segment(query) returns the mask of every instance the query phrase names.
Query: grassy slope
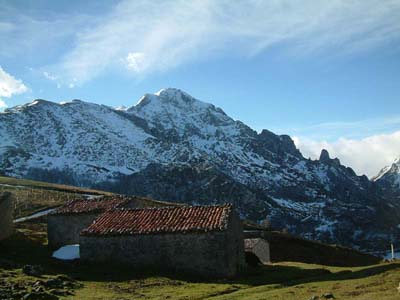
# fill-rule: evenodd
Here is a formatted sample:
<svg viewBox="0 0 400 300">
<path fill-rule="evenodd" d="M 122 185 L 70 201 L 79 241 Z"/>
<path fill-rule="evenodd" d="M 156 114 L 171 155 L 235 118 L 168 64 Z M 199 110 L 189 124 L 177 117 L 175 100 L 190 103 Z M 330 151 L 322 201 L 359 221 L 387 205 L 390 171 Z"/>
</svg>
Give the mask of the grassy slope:
<svg viewBox="0 0 400 300">
<path fill-rule="evenodd" d="M 15 210 L 14 217 L 17 218 L 22 217 L 47 208 L 58 206 L 69 200 L 80 197 L 85 194 L 96 195 L 112 195 L 111 193 L 63 185 L 55 184 L 23 179 L 18 179 L 10 177 L 6 177 L 0 176 L 0 192 L 10 192 L 14 195 L 15 203 Z"/>
<path fill-rule="evenodd" d="M 110 283 L 101 281 L 87 282 L 85 287 L 77 291 L 76 299 L 100 299 L 106 295 L 108 299 L 198 299 L 229 300 L 240 299 L 244 300 L 271 299 L 283 299 L 288 300 L 307 299 L 315 295 L 320 296 L 326 293 L 333 293 L 337 299 L 346 299 L 381 300 L 398 299 L 399 295 L 396 289 L 400 279 L 400 264 L 377 265 L 359 268 L 336 268 L 317 265 L 310 265 L 298 263 L 281 263 L 270 266 L 262 267 L 251 271 L 247 274 L 232 281 L 196 282 L 165 277 L 147 277 L 143 279 L 135 279 L 123 280 Z"/>
<path fill-rule="evenodd" d="M 400 295 L 396 289 L 400 281 L 400 263 L 388 263 L 359 267 L 332 267 L 320 265 L 289 262 L 282 262 L 249 270 L 236 279 L 230 280 L 204 280 L 176 275 L 171 275 L 160 276 L 151 271 L 143 272 L 127 268 L 108 266 L 88 266 L 76 262 L 68 263 L 60 262 L 50 258 L 51 254 L 47 249 L 46 242 L 45 224 L 28 224 L 20 224 L 16 235 L 6 241 L 0 242 L 0 258 L 11 260 L 19 264 L 19 268 L 8 270 L 2 268 L 0 259 L 0 278 L 7 272 L 14 272 L 18 275 L 14 279 L 31 284 L 36 280 L 22 274 L 20 267 L 26 264 L 39 264 L 44 267 L 45 275 L 54 276 L 58 274 L 68 275 L 82 283 L 83 287 L 75 290 L 73 295 L 65 299 L 83 299 L 87 300 L 102 299 L 205 299 L 221 300 L 246 299 L 252 300 L 259 299 L 308 299 L 314 295 L 320 296 L 325 293 L 333 293 L 337 299 L 348 299 L 379 300 L 399 299 Z"/>
<path fill-rule="evenodd" d="M 279 232 L 266 232 L 265 237 L 270 242 L 271 260 L 275 262 L 286 261 L 299 261 L 314 264 L 320 264 L 336 266 L 359 266 L 375 264 L 379 263 L 382 260 L 378 257 L 359 252 L 353 249 L 334 245 L 325 244 L 320 242 L 303 239 L 292 235 Z"/>
<path fill-rule="evenodd" d="M 14 194 L 16 202 L 15 218 L 26 216 L 41 210 L 61 205 L 67 201 L 73 199 L 87 195 L 100 195 L 111 196 L 116 194 L 108 192 L 97 190 L 88 189 L 70 186 L 43 182 L 23 179 L 18 179 L 10 177 L 6 177 L 0 176 L 0 192 L 10 192 Z M 165 206 L 167 202 L 157 201 L 143 197 L 137 197 L 138 207 L 153 206 Z"/>
<path fill-rule="evenodd" d="M 47 190 L 51 190 L 60 192 L 64 192 L 80 194 L 103 195 L 112 195 L 112 193 L 103 191 L 83 188 L 78 187 L 59 184 L 48 183 L 44 182 L 25 179 L 16 179 L 18 178 L 0 176 L 0 184 L 5 185 L 20 186 L 20 187 L 40 189 Z"/>
<path fill-rule="evenodd" d="M 378 257 L 363 253 L 350 248 L 309 240 L 283 232 L 269 230 L 262 226 L 245 221 L 243 225 L 245 231 L 247 229 L 247 234 L 250 238 L 255 230 L 261 231 L 264 238 L 269 241 L 270 247 L 271 259 L 273 262 L 290 261 L 296 261 L 314 264 L 319 264 L 335 266 L 345 266 L 343 267 L 370 265 L 379 263 L 382 260 Z"/>
</svg>

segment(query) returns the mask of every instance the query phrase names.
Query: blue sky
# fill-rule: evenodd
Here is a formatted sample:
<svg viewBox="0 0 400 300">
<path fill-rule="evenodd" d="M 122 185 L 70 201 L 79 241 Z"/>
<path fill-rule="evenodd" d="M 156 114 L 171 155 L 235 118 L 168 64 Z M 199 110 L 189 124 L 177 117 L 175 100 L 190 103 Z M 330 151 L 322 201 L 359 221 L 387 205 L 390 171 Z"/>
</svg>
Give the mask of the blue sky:
<svg viewBox="0 0 400 300">
<path fill-rule="evenodd" d="M 291 134 L 304 155 L 316 158 L 322 146 L 360 173 L 366 173 L 370 176 L 400 155 L 400 2 L 371 0 L 333 1 L 190 1 L 0 1 L 0 109 L 29 102 L 38 97 L 57 102 L 73 99 L 80 99 L 112 106 L 133 105 L 144 93 L 155 92 L 164 87 L 177 87 L 200 99 L 221 107 L 231 116 L 244 122 L 257 130 L 265 128 L 281 134 Z"/>
</svg>

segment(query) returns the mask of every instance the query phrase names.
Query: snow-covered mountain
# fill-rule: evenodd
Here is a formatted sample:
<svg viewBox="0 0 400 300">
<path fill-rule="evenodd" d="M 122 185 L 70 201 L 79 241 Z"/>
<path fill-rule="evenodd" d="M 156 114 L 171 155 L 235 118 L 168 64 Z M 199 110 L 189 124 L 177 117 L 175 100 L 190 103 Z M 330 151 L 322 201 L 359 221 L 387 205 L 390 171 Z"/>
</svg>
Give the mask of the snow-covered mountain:
<svg viewBox="0 0 400 300">
<path fill-rule="evenodd" d="M 372 250 L 384 250 L 389 234 L 400 234 L 396 214 L 400 209 L 382 198 L 377 191 L 375 184 L 365 176 L 357 176 L 352 169 L 341 165 L 339 159 L 331 159 L 327 151 L 322 150 L 320 159 L 315 161 L 304 158 L 289 136 L 275 134 L 267 130 L 258 133 L 246 125 L 229 117 L 222 109 L 196 99 L 181 90 L 169 88 L 154 94 L 145 94 L 135 106 L 127 108 L 114 108 L 75 100 L 66 103 L 58 104 L 42 100 L 8 109 L 0 115 L 0 171 L 6 175 L 108 189 L 117 192 L 146 195 L 157 199 L 206 204 L 226 201 L 235 203 L 244 218 L 259 221 L 268 218 L 272 225 L 306 237 Z"/>
<path fill-rule="evenodd" d="M 388 201 L 396 202 L 400 202 L 400 158 L 395 160 L 391 166 L 387 166 L 382 169 L 372 180 L 377 183 L 377 185 L 381 188 L 381 192 Z"/>
</svg>

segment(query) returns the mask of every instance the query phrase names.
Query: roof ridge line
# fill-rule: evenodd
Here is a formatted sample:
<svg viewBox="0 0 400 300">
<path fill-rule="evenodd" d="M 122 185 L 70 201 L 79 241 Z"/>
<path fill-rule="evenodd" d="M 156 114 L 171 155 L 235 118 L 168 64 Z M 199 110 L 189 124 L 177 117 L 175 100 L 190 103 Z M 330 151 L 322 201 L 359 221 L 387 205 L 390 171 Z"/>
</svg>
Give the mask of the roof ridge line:
<svg viewBox="0 0 400 300">
<path fill-rule="evenodd" d="M 211 208 L 215 207 L 228 208 L 232 208 L 234 204 L 228 203 L 223 203 L 225 204 L 217 205 L 192 205 L 172 206 L 150 207 L 133 208 L 125 207 L 117 207 L 111 208 L 107 210 L 108 212 L 122 210 L 120 211 L 149 210 L 155 210 L 174 209 L 178 209 L 199 208 Z"/>
</svg>

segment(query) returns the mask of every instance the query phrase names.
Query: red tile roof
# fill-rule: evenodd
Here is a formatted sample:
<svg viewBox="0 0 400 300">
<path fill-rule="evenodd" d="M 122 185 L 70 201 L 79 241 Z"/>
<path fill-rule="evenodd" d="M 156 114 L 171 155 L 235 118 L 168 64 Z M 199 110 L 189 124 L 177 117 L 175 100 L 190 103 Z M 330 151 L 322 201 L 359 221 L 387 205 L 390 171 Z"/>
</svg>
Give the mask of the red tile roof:
<svg viewBox="0 0 400 300">
<path fill-rule="evenodd" d="M 107 211 L 94 221 L 92 225 L 82 231 L 81 235 L 135 235 L 148 234 L 198 232 L 220 231 L 227 229 L 228 219 L 233 206 L 225 205 L 223 206 L 205 206 L 173 207 L 155 208 L 133 209 L 119 209 Z"/>
<path fill-rule="evenodd" d="M 66 215 L 74 214 L 97 213 L 101 213 L 111 209 L 120 207 L 129 200 L 126 198 L 120 197 L 116 197 L 112 198 L 102 197 L 103 198 L 87 199 L 78 199 L 70 201 L 65 204 L 57 209 L 56 211 L 51 214 L 56 215 Z"/>
</svg>

